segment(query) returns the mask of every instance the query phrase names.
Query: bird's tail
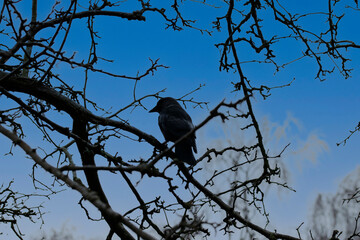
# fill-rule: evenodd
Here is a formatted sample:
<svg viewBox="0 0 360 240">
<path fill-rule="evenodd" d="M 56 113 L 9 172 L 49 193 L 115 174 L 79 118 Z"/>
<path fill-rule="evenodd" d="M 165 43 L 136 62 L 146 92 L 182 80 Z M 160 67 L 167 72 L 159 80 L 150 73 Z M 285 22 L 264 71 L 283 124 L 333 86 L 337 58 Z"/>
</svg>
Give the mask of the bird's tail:
<svg viewBox="0 0 360 240">
<path fill-rule="evenodd" d="M 179 142 L 175 147 L 175 153 L 177 157 L 180 161 L 188 163 L 190 165 L 194 165 L 197 163 L 195 158 L 193 154 L 191 145 L 185 143 Z"/>
</svg>

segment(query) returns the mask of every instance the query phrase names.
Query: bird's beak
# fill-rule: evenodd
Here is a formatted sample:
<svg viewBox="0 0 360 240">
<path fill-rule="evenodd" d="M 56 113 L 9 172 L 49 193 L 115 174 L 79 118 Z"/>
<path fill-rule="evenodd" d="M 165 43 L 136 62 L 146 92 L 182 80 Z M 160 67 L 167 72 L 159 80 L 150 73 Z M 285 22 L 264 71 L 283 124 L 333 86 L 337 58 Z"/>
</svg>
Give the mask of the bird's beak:
<svg viewBox="0 0 360 240">
<path fill-rule="evenodd" d="M 158 110 L 158 106 L 155 106 L 154 108 L 149 111 L 149 113 L 156 112 L 160 112 Z"/>
</svg>

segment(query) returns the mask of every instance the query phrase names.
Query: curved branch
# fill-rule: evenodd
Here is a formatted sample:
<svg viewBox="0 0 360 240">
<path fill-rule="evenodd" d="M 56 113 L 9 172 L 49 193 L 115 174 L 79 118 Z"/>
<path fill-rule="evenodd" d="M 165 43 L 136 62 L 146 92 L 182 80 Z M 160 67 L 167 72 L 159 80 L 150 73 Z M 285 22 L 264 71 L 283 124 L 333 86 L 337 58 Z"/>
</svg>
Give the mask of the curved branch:
<svg viewBox="0 0 360 240">
<path fill-rule="evenodd" d="M 10 49 L 7 51 L 2 53 L 3 58 L 0 59 L 0 64 L 4 64 L 8 60 L 29 40 L 33 38 L 38 32 L 46 28 L 52 27 L 57 24 L 70 21 L 71 20 L 84 18 L 94 16 L 112 16 L 117 17 L 124 18 L 128 20 L 132 20 L 145 21 L 145 17 L 142 15 L 142 11 L 134 11 L 131 13 L 121 12 L 115 11 L 93 10 L 88 10 L 90 11 L 85 11 L 53 19 L 45 22 L 37 23 L 27 32 L 25 36 L 17 40 L 16 44 Z"/>
<path fill-rule="evenodd" d="M 45 161 L 36 153 L 36 149 L 31 148 L 28 144 L 21 139 L 14 133 L 8 130 L 1 125 L 0 126 L 0 133 L 1 133 L 12 141 L 16 145 L 17 145 L 39 165 L 45 170 L 53 175 L 57 178 L 61 180 L 73 189 L 79 192 L 84 198 L 92 203 L 104 216 L 108 217 L 112 221 L 113 225 L 117 229 L 122 231 L 123 227 L 122 224 L 123 224 L 133 231 L 136 234 L 142 238 L 148 240 L 155 240 L 155 238 L 150 235 L 137 227 L 122 215 L 116 212 L 107 204 L 102 201 L 97 193 L 88 189 L 83 185 L 72 180 L 64 174 L 58 169 L 49 164 Z"/>
<path fill-rule="evenodd" d="M 139 137 L 139 140 L 143 139 L 160 150 L 164 150 L 165 146 L 160 143 L 156 138 L 126 123 L 102 117 L 95 115 L 90 111 L 74 101 L 73 101 L 52 88 L 41 83 L 34 79 L 26 78 L 19 76 L 15 75 L 8 77 L 9 74 L 4 72 L 0 71 L 0 86 L 4 87 L 6 90 L 25 93 L 46 101 L 58 109 L 64 111 L 74 118 L 79 118 L 85 121 L 85 120 L 94 124 L 104 125 L 116 127 L 123 130 L 131 133 Z"/>
<path fill-rule="evenodd" d="M 107 198 L 105 194 L 101 185 L 99 177 L 97 171 L 92 169 L 83 170 L 85 175 L 90 189 L 96 192 L 103 203 L 109 208 L 111 208 Z M 76 142 L 81 159 L 84 166 L 90 165 L 91 166 L 95 166 L 95 153 L 89 148 L 87 144 L 80 140 L 76 140 Z M 111 228 L 111 230 L 115 232 L 121 239 L 126 240 L 135 240 L 130 234 L 123 226 L 123 225 L 116 222 L 107 214 L 103 214 L 104 218 Z M 88 142 L 88 133 L 86 127 L 87 127 L 86 122 L 79 118 L 74 118 L 73 125 L 73 132 L 86 142 Z"/>
<path fill-rule="evenodd" d="M 237 220 L 245 226 L 250 228 L 261 234 L 267 238 L 269 239 L 273 239 L 296 240 L 301 240 L 298 238 L 296 238 L 288 235 L 282 234 L 276 232 L 272 232 L 261 227 L 247 220 L 241 216 L 239 212 L 235 210 L 232 206 L 230 206 L 224 202 L 222 200 L 209 190 L 200 183 L 190 174 L 188 170 L 183 163 L 179 162 L 177 162 L 177 164 L 180 170 L 185 176 L 189 182 L 190 182 L 205 195 L 213 201 L 218 204 L 219 207 L 226 211 L 227 214 L 231 217 Z"/>
</svg>

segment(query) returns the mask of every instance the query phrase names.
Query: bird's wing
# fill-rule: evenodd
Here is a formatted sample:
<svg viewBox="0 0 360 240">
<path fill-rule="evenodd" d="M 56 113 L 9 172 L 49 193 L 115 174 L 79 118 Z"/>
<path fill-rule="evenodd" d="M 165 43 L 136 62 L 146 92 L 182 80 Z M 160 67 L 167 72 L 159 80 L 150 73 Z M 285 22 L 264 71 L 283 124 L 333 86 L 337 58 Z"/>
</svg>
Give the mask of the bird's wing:
<svg viewBox="0 0 360 240">
<path fill-rule="evenodd" d="M 191 130 L 193 127 L 192 123 L 187 121 L 188 120 L 178 118 L 172 115 L 166 114 L 160 114 L 159 117 L 159 126 L 163 134 L 166 139 L 171 141 L 175 141 Z"/>
<path fill-rule="evenodd" d="M 190 117 L 181 107 L 177 108 L 169 108 L 159 114 L 159 125 L 162 132 L 164 136 L 167 141 L 172 141 L 174 142 L 190 131 L 194 128 L 194 126 Z M 183 143 L 193 148 L 195 153 L 197 153 L 197 150 L 195 140 L 195 133 L 194 133 L 186 139 L 185 139 Z"/>
</svg>

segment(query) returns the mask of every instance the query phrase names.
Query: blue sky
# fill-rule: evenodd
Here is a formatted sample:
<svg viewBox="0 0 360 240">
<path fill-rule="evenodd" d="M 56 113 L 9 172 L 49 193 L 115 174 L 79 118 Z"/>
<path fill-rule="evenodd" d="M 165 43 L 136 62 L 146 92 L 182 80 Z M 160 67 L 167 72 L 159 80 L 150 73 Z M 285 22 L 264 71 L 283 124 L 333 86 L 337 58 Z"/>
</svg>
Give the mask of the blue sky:
<svg viewBox="0 0 360 240">
<path fill-rule="evenodd" d="M 300 123 L 300 127 L 293 123 L 287 128 L 287 133 L 281 143 L 292 142 L 288 149 L 284 161 L 291 173 L 290 184 L 298 193 L 285 193 L 279 197 L 276 192 L 269 195 L 268 209 L 271 214 L 274 226 L 280 226 L 286 232 L 292 227 L 292 234 L 297 226 L 306 219 L 310 205 L 319 192 L 334 192 L 341 179 L 358 166 L 360 136 L 354 135 L 346 145 L 337 147 L 336 143 L 344 139 L 347 135 L 349 130 L 354 128 L 360 119 L 358 108 L 360 102 L 359 65 L 359 52 L 351 49 L 347 55 L 351 57 L 352 77 L 346 80 L 336 71 L 322 82 L 314 78 L 317 70 L 314 66 L 314 60 L 303 60 L 290 65 L 279 73 L 274 74 L 274 68 L 269 65 L 242 64 L 245 74 L 256 83 L 274 86 L 286 84 L 295 78 L 291 86 L 273 90 L 271 96 L 265 101 L 258 97 L 254 100 L 255 110 L 261 122 L 268 122 L 282 126 L 290 114 Z M 214 32 L 212 37 L 190 28 L 180 32 L 164 29 L 163 20 L 154 13 L 146 13 L 147 21 L 139 22 L 103 17 L 96 18 L 95 28 L 101 36 L 98 47 L 99 56 L 109 59 L 114 59 L 114 63 L 99 62 L 98 67 L 120 74 L 136 75 L 138 71 L 143 72 L 150 63 L 148 57 L 154 60 L 160 58 L 159 62 L 171 68 L 158 70 L 154 76 L 147 77 L 138 83 L 136 95 L 141 96 L 166 88 L 165 96 L 180 97 L 196 88 L 201 84 L 206 85 L 193 95 L 196 100 L 209 102 L 209 110 L 224 98 L 230 100 L 242 96 L 238 93 L 232 93 L 231 81 L 239 79 L 235 73 L 218 72 L 219 52 L 213 45 L 224 40 L 224 32 Z M 69 225 L 75 225 L 79 234 L 84 236 L 105 234 L 107 229 L 104 224 L 88 222 L 76 203 L 79 198 L 78 194 L 68 190 L 53 197 L 51 201 L 45 201 L 44 205 L 49 213 L 44 216 L 46 223 L 44 229 L 56 228 L 71 219 Z M 87 92 L 87 96 L 105 109 L 118 109 L 132 101 L 132 91 L 135 83 L 131 80 L 119 79 L 95 73 L 90 73 Z M 31 162 L 19 152 L 15 158 L 7 157 L 1 158 L 0 165 L 7 171 L 2 175 L 3 179 L 15 179 L 15 186 L 20 190 L 24 189 L 31 192 L 30 173 Z M 90 47 L 84 19 L 73 24 L 66 47 L 67 52 L 76 51 L 78 59 L 87 57 L 87 51 Z M 132 112 L 128 111 L 122 115 L 136 126 L 162 140 L 163 138 L 157 126 L 157 114 L 148 114 L 146 110 L 138 108 Z M 191 18 L 198 18 L 200 26 L 209 28 L 213 15 L 219 12 L 225 14 L 226 9 L 209 9 L 198 12 L 197 3 L 186 2 L 196 7 L 183 10 Z M 56 65 L 55 70 L 76 87 L 81 88 L 84 80 L 84 72 L 78 69 L 72 69 L 63 65 Z M 276 45 L 280 61 L 291 60 L 301 44 L 288 42 L 283 45 Z M 341 34 L 359 43 L 359 34 L 345 24 L 357 21 L 359 16 L 350 13 L 349 19 L 345 19 Z M 298 151 L 309 141 L 309 136 L 314 136 L 327 144 L 328 150 L 314 147 L 306 153 Z M 202 150 L 215 139 L 199 137 L 207 135 L 215 128 L 220 127 L 213 123 L 205 127 L 198 138 L 198 144 Z M 196 124 L 202 121 L 208 113 L 208 109 L 194 108 L 189 104 L 187 110 Z M 287 1 L 288 8 L 301 11 L 312 11 L 303 0 L 301 5 L 294 1 Z M 317 11 L 326 10 L 328 1 L 307 1 Z M 315 18 L 304 23 L 315 29 L 324 23 Z M 39 225 L 29 224 L 24 227 L 24 232 L 36 233 Z M 110 145 L 116 150 L 127 153 L 129 144 L 120 146 Z M 39 14 L 45 17 L 48 7 L 44 4 L 39 4 Z M 240 57 L 245 60 L 252 56 L 250 52 L 240 49 Z M 42 143 L 41 135 L 33 137 L 33 147 Z M 155 105 L 155 99 L 143 102 L 148 109 Z M 110 177 L 104 181 L 105 190 L 115 180 Z M 127 203 L 126 197 L 113 194 L 124 202 Z M 308 156 L 315 155 L 316 162 L 309 161 Z M 142 154 L 132 152 L 128 158 Z M 153 193 L 144 186 L 147 195 Z"/>
</svg>

